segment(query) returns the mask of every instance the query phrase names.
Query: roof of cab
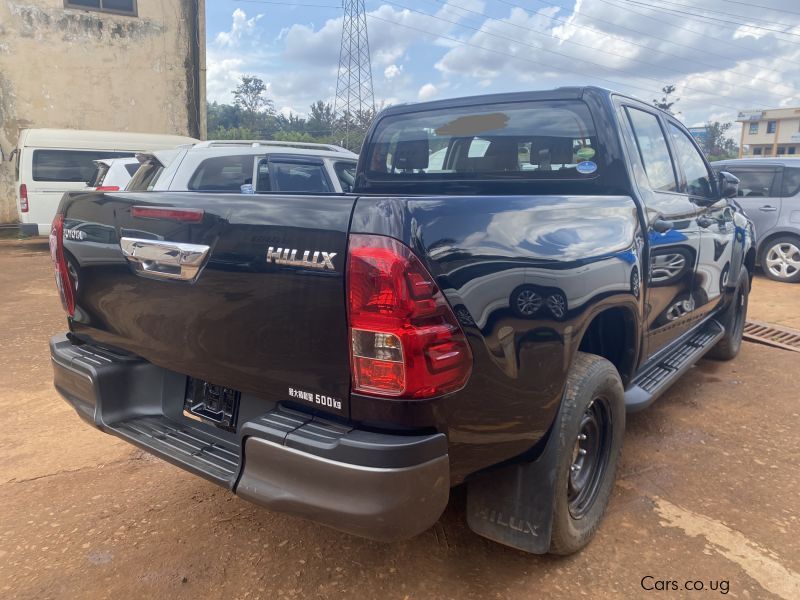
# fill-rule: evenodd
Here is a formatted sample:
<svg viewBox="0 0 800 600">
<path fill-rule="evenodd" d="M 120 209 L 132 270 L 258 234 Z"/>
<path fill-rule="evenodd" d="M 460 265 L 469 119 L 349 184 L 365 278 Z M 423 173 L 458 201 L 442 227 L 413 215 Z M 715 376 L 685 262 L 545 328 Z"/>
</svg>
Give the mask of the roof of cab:
<svg viewBox="0 0 800 600">
<path fill-rule="evenodd" d="M 96 149 L 114 151 L 152 150 L 175 147 L 182 144 L 189 144 L 198 143 L 196 139 L 184 136 L 159 134 L 85 130 L 59 129 L 26 129 L 21 132 L 17 147 L 79 149 Z"/>
<path fill-rule="evenodd" d="M 580 87 L 564 87 L 548 90 L 513 92 L 470 96 L 396 105 L 387 108 L 382 112 L 383 116 L 403 113 L 454 107 L 513 102 L 544 100 L 575 100 L 580 99 L 587 93 L 608 96 L 615 92 L 607 89 L 593 86 L 584 86 Z"/>
</svg>

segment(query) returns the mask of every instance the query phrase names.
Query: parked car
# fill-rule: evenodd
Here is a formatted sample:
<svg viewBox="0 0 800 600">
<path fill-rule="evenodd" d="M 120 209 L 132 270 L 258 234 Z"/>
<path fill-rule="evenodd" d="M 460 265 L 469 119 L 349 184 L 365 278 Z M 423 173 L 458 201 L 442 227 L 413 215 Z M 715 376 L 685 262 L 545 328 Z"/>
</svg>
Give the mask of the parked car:
<svg viewBox="0 0 800 600">
<path fill-rule="evenodd" d="M 48 235 L 60 199 L 66 191 L 84 189 L 96 169 L 95 161 L 100 159 L 133 157 L 136 152 L 172 147 L 198 141 L 193 138 L 180 136 L 119 132 L 58 129 L 23 129 L 12 157 L 15 165 L 15 178 L 21 233 L 28 235 Z"/>
<path fill-rule="evenodd" d="M 52 256 L 70 333 L 50 339 L 56 388 L 87 422 L 268 508 L 304 517 L 353 534 L 381 540 L 408 539 L 433 525 L 447 506 L 451 486 L 466 483 L 468 524 L 478 534 L 528 552 L 568 554 L 589 543 L 612 495 L 627 413 L 648 407 L 703 355 L 729 361 L 739 353 L 755 259 L 752 225 L 735 202 L 737 179 L 725 172 L 716 177 L 686 128 L 671 115 L 626 96 L 592 87 L 465 98 L 391 107 L 379 114 L 367 135 L 351 194 L 223 194 L 216 191 L 66 194 L 52 227 Z M 249 162 L 231 177 L 232 188 L 250 168 Z"/>
<path fill-rule="evenodd" d="M 96 166 L 95 171 L 92 176 L 87 182 L 87 190 L 100 191 L 116 191 L 123 190 L 138 169 L 140 165 L 139 161 L 134 157 L 129 158 L 103 159 L 93 161 Z"/>
<path fill-rule="evenodd" d="M 795 283 L 800 282 L 800 158 L 779 158 L 735 159 L 712 163 L 713 169 L 729 171 L 740 180 L 737 200 L 754 224 L 756 232 L 758 249 L 757 262 L 766 276 L 773 280 Z"/>
<path fill-rule="evenodd" d="M 152 153 L 141 153 L 136 155 L 142 166 L 127 187 L 127 191 L 198 191 L 240 193 L 244 190 L 255 193 L 280 192 L 340 193 L 352 190 L 358 155 L 336 145 L 277 141 L 224 140 L 203 142 L 176 150 Z"/>
</svg>

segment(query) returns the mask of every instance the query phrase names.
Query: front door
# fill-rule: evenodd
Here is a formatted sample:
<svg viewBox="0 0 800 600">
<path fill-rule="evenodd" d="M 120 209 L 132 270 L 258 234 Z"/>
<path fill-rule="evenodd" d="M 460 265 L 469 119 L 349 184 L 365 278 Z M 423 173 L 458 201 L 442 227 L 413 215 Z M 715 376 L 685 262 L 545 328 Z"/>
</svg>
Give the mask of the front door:
<svg viewBox="0 0 800 600">
<path fill-rule="evenodd" d="M 734 216 L 735 212 L 728 199 L 720 196 L 712 171 L 691 136 L 677 122 L 669 121 L 668 128 L 682 182 L 680 191 L 699 208 L 696 222 L 700 229 L 700 249 L 696 274 L 693 286 L 693 301 L 695 305 L 695 316 L 699 319 L 718 306 L 727 285 L 736 283 L 729 281 L 731 273 L 735 235 Z"/>
<path fill-rule="evenodd" d="M 645 218 L 648 224 L 649 254 L 647 262 L 650 271 L 646 274 L 645 312 L 644 316 L 647 334 L 647 355 L 652 356 L 690 329 L 695 316 L 694 281 L 701 240 L 697 205 L 682 191 L 677 169 L 674 163 L 664 128 L 665 124 L 657 113 L 637 107 L 625 106 L 625 111 L 630 127 L 635 148 L 632 159 L 635 167 L 641 166 L 645 177 L 636 177 L 645 207 Z"/>
</svg>

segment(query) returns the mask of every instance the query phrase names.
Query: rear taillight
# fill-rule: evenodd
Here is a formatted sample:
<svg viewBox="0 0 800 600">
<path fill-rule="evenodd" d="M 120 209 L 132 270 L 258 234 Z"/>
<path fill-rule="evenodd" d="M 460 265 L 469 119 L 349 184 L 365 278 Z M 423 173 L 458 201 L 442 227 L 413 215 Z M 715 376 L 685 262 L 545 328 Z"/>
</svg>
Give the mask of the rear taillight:
<svg viewBox="0 0 800 600">
<path fill-rule="evenodd" d="M 29 212 L 29 203 L 28 198 L 27 187 L 24 183 L 20 185 L 19 189 L 20 201 L 20 210 L 23 214 Z"/>
<path fill-rule="evenodd" d="M 97 186 L 94 191 L 105 192 L 120 191 L 120 190 L 119 186 Z"/>
<path fill-rule="evenodd" d="M 49 238 L 50 252 L 54 267 L 56 283 L 58 288 L 64 310 L 68 313 L 69 316 L 74 316 L 75 310 L 75 301 L 73 285 L 64 251 L 63 242 L 63 214 L 57 214 L 53 221 Z"/>
<path fill-rule="evenodd" d="M 131 210 L 131 216 L 138 218 L 147 218 L 167 220 L 171 220 L 190 223 L 201 223 L 205 214 L 203 209 L 164 207 L 133 206 Z"/>
<path fill-rule="evenodd" d="M 432 277 L 411 250 L 397 240 L 381 236 L 354 234 L 350 236 L 347 269 L 347 288 L 353 391 L 371 395 L 420 399 L 436 396 L 463 388 L 471 372 L 472 356 L 468 343 L 451 309 Z"/>
</svg>

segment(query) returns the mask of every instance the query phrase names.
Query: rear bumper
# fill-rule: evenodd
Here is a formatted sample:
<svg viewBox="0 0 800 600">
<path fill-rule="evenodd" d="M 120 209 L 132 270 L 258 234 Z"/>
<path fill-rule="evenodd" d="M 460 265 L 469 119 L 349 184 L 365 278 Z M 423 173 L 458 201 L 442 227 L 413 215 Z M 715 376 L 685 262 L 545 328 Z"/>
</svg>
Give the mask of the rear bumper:
<svg viewBox="0 0 800 600">
<path fill-rule="evenodd" d="M 345 426 L 277 406 L 239 426 L 237 434 L 226 434 L 182 416 L 174 405 L 181 403 L 186 379 L 137 358 L 123 357 L 91 346 L 74 344 L 65 336 L 55 336 L 50 342 L 55 387 L 84 420 L 106 432 L 122 438 L 178 466 L 228 488 L 245 499 L 277 511 L 300 516 L 355 535 L 390 542 L 415 536 L 434 524 L 447 505 L 450 484 L 447 445 L 445 435 L 409 436 L 374 433 Z"/>
</svg>

